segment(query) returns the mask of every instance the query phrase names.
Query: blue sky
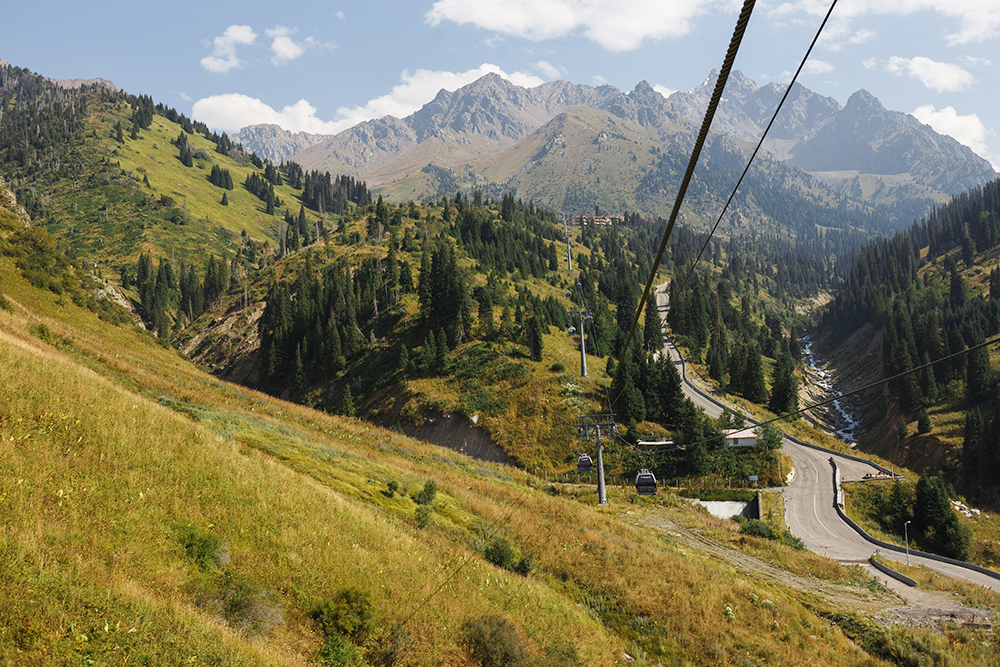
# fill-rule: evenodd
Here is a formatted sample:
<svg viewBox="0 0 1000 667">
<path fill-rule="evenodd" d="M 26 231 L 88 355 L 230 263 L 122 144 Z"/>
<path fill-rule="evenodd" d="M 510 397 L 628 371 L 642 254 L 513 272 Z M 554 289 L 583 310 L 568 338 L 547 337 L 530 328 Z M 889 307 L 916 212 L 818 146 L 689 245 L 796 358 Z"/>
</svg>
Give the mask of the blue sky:
<svg viewBox="0 0 1000 667">
<path fill-rule="evenodd" d="M 665 93 L 697 87 L 722 61 L 740 6 L 731 0 L 428 0 L 418 2 L 299 0 L 284 2 L 125 3 L 35 0 L 6 6 L 0 58 L 52 78 L 106 78 L 133 94 L 146 94 L 218 129 L 232 132 L 245 125 L 271 121 L 293 131 L 334 133 L 362 121 L 388 114 L 404 117 L 432 99 L 441 88 L 453 90 L 492 70 L 523 86 L 561 78 L 578 84 L 611 84 L 627 92 L 643 79 Z M 1000 43 L 1000 0 L 841 0 L 800 83 L 843 104 L 861 87 L 876 95 L 888 108 L 909 113 L 962 142 L 1000 168 L 1000 96 L 997 47 Z M 812 0 L 758 1 L 736 67 L 760 84 L 789 80 L 829 5 Z"/>
</svg>

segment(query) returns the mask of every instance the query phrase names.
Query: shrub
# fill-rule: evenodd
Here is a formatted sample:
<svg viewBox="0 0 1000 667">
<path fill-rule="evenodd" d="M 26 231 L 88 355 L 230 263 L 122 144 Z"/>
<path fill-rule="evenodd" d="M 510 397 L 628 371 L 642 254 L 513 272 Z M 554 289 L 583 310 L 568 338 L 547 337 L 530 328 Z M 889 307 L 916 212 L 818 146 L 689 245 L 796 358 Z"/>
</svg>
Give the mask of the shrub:
<svg viewBox="0 0 1000 667">
<path fill-rule="evenodd" d="M 425 528 L 432 523 L 434 510 L 432 505 L 425 505 L 421 504 L 416 508 L 414 516 L 418 527 Z"/>
<path fill-rule="evenodd" d="M 770 524 L 758 519 L 749 519 L 746 523 L 741 525 L 741 532 L 754 536 L 770 539 L 774 539 L 776 537 Z"/>
<path fill-rule="evenodd" d="M 484 555 L 488 561 L 499 567 L 506 569 L 513 569 L 516 561 L 516 555 L 513 547 L 507 540 L 500 536 L 495 536 L 485 550 Z"/>
<path fill-rule="evenodd" d="M 424 485 L 423 489 L 416 494 L 414 498 L 419 505 L 432 505 L 436 495 L 437 489 L 437 483 L 433 480 L 427 480 Z"/>
<path fill-rule="evenodd" d="M 330 635 L 325 638 L 317 656 L 321 665 L 332 667 L 345 667 L 363 664 L 359 650 L 349 639 L 336 635 Z"/>
<path fill-rule="evenodd" d="M 43 323 L 29 325 L 29 329 L 30 333 L 41 341 L 51 344 L 55 343 L 55 338 L 50 329 Z"/>
<path fill-rule="evenodd" d="M 393 498 L 398 491 L 399 485 L 397 481 L 392 480 L 387 483 L 387 489 L 385 493 L 389 498 Z"/>
<path fill-rule="evenodd" d="M 565 371 L 566 369 L 564 364 L 560 362 L 555 362 L 550 368 L 551 371 L 560 373 Z"/>
<path fill-rule="evenodd" d="M 519 574 L 526 576 L 534 569 L 534 557 L 530 554 L 524 554 L 517 562 L 513 569 Z"/>
<path fill-rule="evenodd" d="M 527 656 L 516 627 L 507 619 L 493 615 L 485 615 L 478 618 L 466 620 L 462 627 L 462 636 L 473 658 L 484 667 L 516 667 L 527 664 Z"/>
<path fill-rule="evenodd" d="M 363 638 L 369 632 L 373 614 L 373 607 L 368 594 L 354 587 L 349 587 L 342 590 L 330 600 L 322 602 L 314 608 L 310 615 L 320 632 L 326 636 L 335 635 L 342 635 L 354 639 Z"/>
</svg>

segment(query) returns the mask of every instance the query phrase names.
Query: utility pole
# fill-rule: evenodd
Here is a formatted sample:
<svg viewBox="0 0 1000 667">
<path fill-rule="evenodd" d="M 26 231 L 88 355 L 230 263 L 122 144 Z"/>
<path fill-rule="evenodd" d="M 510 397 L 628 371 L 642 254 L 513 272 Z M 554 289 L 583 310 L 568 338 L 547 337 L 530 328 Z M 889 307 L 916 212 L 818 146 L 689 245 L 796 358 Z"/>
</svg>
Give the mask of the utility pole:
<svg viewBox="0 0 1000 667">
<path fill-rule="evenodd" d="M 909 560 L 908 537 L 908 524 L 912 522 L 909 520 L 904 523 L 904 533 L 906 549 L 906 563 L 909 567 Z"/>
<path fill-rule="evenodd" d="M 579 309 L 576 313 L 579 317 L 579 325 L 581 364 L 581 377 L 587 377 L 586 355 L 585 342 L 585 333 L 584 326 L 585 316 L 592 321 L 592 318 L 589 314 L 588 309 Z"/>
<path fill-rule="evenodd" d="M 603 461 L 603 448 L 601 440 L 602 427 L 605 434 L 617 434 L 617 427 L 614 421 L 614 413 L 605 414 L 589 415 L 578 417 L 578 434 L 581 440 L 589 441 L 593 432 L 597 445 L 598 484 L 599 506 L 608 506 L 605 484 Z"/>
</svg>

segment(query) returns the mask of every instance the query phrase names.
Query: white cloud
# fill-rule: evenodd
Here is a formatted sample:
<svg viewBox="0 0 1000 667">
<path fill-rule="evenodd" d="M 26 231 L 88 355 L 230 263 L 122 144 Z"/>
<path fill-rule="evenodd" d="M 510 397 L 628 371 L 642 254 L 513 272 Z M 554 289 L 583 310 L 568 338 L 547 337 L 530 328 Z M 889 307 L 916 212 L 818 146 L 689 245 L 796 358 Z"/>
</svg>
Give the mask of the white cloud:
<svg viewBox="0 0 1000 667">
<path fill-rule="evenodd" d="M 248 125 L 267 123 L 278 125 L 291 132 L 300 131 L 323 134 L 334 134 L 365 121 L 390 115 L 400 118 L 406 117 L 434 98 L 441 89 L 454 90 L 468 84 L 489 73 L 495 73 L 519 86 L 534 87 L 543 84 L 544 80 L 534 75 L 520 72 L 506 73 L 496 65 L 485 63 L 479 67 L 463 72 L 420 70 L 411 73 L 405 69 L 401 75 L 402 83 L 394 87 L 390 93 L 371 100 L 363 106 L 337 108 L 334 121 L 325 121 L 316 116 L 317 109 L 303 99 L 278 111 L 258 99 L 236 93 L 211 96 L 197 101 L 192 107 L 192 117 L 205 123 L 213 129 L 234 132 Z"/>
<path fill-rule="evenodd" d="M 335 14 L 336 17 L 342 21 L 345 20 L 345 15 L 343 11 L 337 11 Z"/>
<path fill-rule="evenodd" d="M 660 84 L 657 84 L 652 86 L 654 90 L 662 95 L 667 98 L 675 92 L 677 91 L 669 88 Z"/>
<path fill-rule="evenodd" d="M 683 37 L 691 31 L 693 19 L 705 13 L 710 5 L 720 4 L 719 0 L 637 0 L 627 3 L 611 0 L 480 0 L 474 3 L 463 0 L 437 0 L 424 18 L 432 27 L 448 21 L 461 25 L 469 25 L 507 35 L 538 41 L 566 36 L 579 33 L 610 51 L 625 51 L 637 49 L 647 40 Z"/>
<path fill-rule="evenodd" d="M 592 84 L 599 87 L 601 86 L 610 85 L 610 81 L 602 75 L 595 75 L 592 79 Z"/>
<path fill-rule="evenodd" d="M 183 92 L 179 92 L 178 95 L 184 100 L 190 102 L 193 98 L 189 95 L 188 94 Z"/>
<path fill-rule="evenodd" d="M 869 41 L 875 38 L 878 35 L 873 31 L 869 29 L 862 29 L 855 32 L 847 41 L 851 44 L 861 44 Z"/>
<path fill-rule="evenodd" d="M 298 28 L 289 28 L 281 25 L 277 25 L 272 29 L 265 30 L 265 34 L 272 39 L 271 49 L 274 54 L 271 60 L 273 64 L 280 66 L 288 63 L 304 54 L 307 49 L 331 49 L 336 48 L 335 44 L 320 41 L 310 36 L 299 42 L 294 41 L 290 36 L 298 32 Z"/>
<path fill-rule="evenodd" d="M 978 154 L 983 155 L 987 149 L 986 138 L 989 133 L 977 114 L 959 115 L 953 107 L 948 106 L 938 111 L 931 105 L 925 105 L 918 108 L 911 114 L 921 122 L 931 126 L 935 131 L 952 137 Z"/>
<path fill-rule="evenodd" d="M 212 55 L 202 58 L 200 63 L 203 68 L 211 72 L 224 73 L 242 65 L 242 61 L 237 58 L 236 52 L 237 46 L 253 44 L 257 36 L 249 25 L 230 25 L 222 35 L 214 38 L 213 43 L 214 48 Z"/>
<path fill-rule="evenodd" d="M 266 29 L 265 34 L 272 39 L 271 49 L 274 54 L 271 61 L 276 65 L 282 65 L 292 61 L 302 55 L 306 51 L 303 47 L 292 40 L 290 36 L 298 30 L 280 25 L 276 25 L 274 29 Z"/>
<path fill-rule="evenodd" d="M 809 74 L 822 74 L 831 72 L 834 70 L 834 66 L 829 62 L 821 60 L 808 60 L 803 69 L 804 73 Z"/>
<path fill-rule="evenodd" d="M 862 65 L 867 69 L 872 70 L 876 69 L 878 65 L 878 59 L 873 57 L 862 61 Z"/>
<path fill-rule="evenodd" d="M 892 73 L 899 74 L 908 73 L 910 77 L 919 79 L 927 88 L 940 92 L 957 92 L 963 90 L 972 84 L 973 78 L 971 74 L 957 65 L 939 62 L 920 56 L 909 59 L 894 56 L 889 59 L 886 69 Z"/>
<path fill-rule="evenodd" d="M 838 49 L 846 42 L 850 42 L 850 24 L 854 19 L 868 14 L 905 16 L 919 12 L 933 12 L 958 22 L 957 30 L 944 35 L 947 42 L 952 45 L 980 42 L 996 38 L 1000 33 L 1000 0 L 849 0 L 839 4 L 832 20 L 824 32 L 824 45 L 828 48 Z M 793 0 L 781 4 L 770 12 L 771 17 L 784 17 L 800 12 L 815 16 L 825 15 L 829 4 L 824 0 Z M 854 34 L 855 39 L 866 31 L 860 31 Z"/>
<path fill-rule="evenodd" d="M 971 56 L 967 55 L 959 58 L 974 68 L 979 69 L 992 66 L 992 62 L 987 58 Z"/>
<path fill-rule="evenodd" d="M 565 68 L 559 68 L 543 60 L 534 64 L 534 69 L 542 74 L 542 76 L 549 79 L 557 79 L 565 75 Z"/>
</svg>

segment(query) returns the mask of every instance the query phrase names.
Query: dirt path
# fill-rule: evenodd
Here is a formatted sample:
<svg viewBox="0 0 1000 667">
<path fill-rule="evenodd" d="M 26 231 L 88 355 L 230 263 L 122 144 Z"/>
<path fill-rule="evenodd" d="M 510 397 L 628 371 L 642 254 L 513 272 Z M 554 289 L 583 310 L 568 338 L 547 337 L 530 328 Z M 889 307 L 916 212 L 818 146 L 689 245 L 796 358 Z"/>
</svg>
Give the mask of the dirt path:
<svg viewBox="0 0 1000 667">
<path fill-rule="evenodd" d="M 678 524 L 660 511 L 650 509 L 630 513 L 628 518 L 641 525 L 658 531 L 687 548 L 721 559 L 746 576 L 768 583 L 784 586 L 822 598 L 834 609 L 862 611 L 884 625 L 899 624 L 940 628 L 944 622 L 974 623 L 992 620 L 995 614 L 991 611 L 964 606 L 949 593 L 909 587 L 880 573 L 865 562 L 856 563 L 883 585 L 875 590 L 820 579 L 812 576 L 795 574 L 761 559 L 720 544 L 689 528 Z"/>
<path fill-rule="evenodd" d="M 838 609 L 849 608 L 861 611 L 876 611 L 906 603 L 893 591 L 879 589 L 873 590 L 824 580 L 808 575 L 799 575 L 755 557 L 718 543 L 691 529 L 675 522 L 660 511 L 652 510 L 634 511 L 629 518 L 639 524 L 658 531 L 688 548 L 716 557 L 728 563 L 744 575 L 767 583 L 780 585 L 821 597 L 833 607 Z"/>
</svg>

